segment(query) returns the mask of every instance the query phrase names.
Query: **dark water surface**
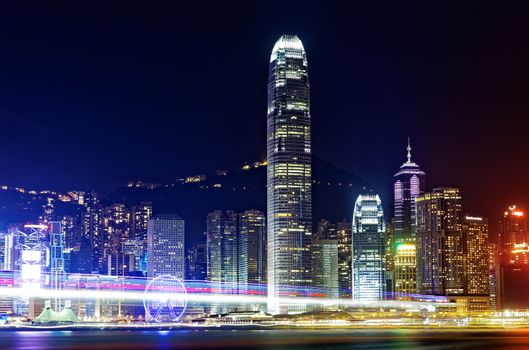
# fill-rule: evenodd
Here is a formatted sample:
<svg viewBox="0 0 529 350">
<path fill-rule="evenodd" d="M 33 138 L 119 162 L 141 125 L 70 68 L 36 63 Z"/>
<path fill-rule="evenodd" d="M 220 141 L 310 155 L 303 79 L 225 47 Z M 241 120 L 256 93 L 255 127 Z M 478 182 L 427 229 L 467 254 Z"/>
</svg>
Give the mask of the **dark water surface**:
<svg viewBox="0 0 529 350">
<path fill-rule="evenodd" d="M 0 332 L 0 349 L 149 349 L 316 349 L 320 350 L 325 349 L 339 350 L 348 349 L 427 349 L 431 350 L 448 349 L 529 349 L 529 329 L 474 330 L 464 329 L 436 330 L 402 329 L 383 330 L 343 329 L 341 330 L 196 330 L 144 331 L 12 331 Z"/>
</svg>

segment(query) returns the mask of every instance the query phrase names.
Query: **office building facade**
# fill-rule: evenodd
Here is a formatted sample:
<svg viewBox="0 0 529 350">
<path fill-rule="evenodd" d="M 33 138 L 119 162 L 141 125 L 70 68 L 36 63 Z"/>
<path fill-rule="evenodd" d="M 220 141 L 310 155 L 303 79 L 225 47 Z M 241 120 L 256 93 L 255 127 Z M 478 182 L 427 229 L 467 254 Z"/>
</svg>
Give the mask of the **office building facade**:
<svg viewBox="0 0 529 350">
<path fill-rule="evenodd" d="M 417 282 L 418 292 L 422 294 L 434 294 L 438 295 L 453 294 L 463 294 L 465 289 L 464 266 L 464 243 L 461 222 L 461 197 L 459 189 L 455 188 L 441 187 L 416 198 L 417 214 Z"/>
<path fill-rule="evenodd" d="M 247 210 L 240 214 L 239 219 L 239 268 L 240 274 L 248 283 L 257 284 L 261 284 L 266 282 L 266 217 L 263 212 L 255 210 Z"/>
<path fill-rule="evenodd" d="M 464 246 L 465 280 L 465 294 L 470 295 L 489 295 L 489 268 L 490 270 L 489 260 L 488 223 L 486 218 L 467 215 L 463 217 L 462 223 Z"/>
<path fill-rule="evenodd" d="M 152 278 L 163 275 L 170 275 L 183 280 L 185 275 L 185 224 L 184 219 L 177 215 L 166 214 L 164 215 L 157 215 L 150 220 L 148 224 L 147 237 L 147 276 Z"/>
</svg>

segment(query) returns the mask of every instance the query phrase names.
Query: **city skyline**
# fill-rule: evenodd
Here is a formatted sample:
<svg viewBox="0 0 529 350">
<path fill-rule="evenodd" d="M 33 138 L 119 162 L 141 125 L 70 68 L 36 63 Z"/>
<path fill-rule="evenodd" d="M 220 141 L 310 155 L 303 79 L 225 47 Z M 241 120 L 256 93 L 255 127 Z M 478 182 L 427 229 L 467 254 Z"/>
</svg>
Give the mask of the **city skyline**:
<svg viewBox="0 0 529 350">
<path fill-rule="evenodd" d="M 310 1 L 262 2 L 141 3 L 141 2 L 0 4 L 0 140 L 0 341 L 6 348 L 127 348 L 319 348 L 323 349 L 368 348 L 522 348 L 529 344 L 529 172 L 527 133 L 529 129 L 529 3 L 510 1 L 507 5 L 471 4 L 371 4 Z"/>
<path fill-rule="evenodd" d="M 428 187 L 458 186 L 469 199 L 466 204 L 477 214 L 492 218 L 497 211 L 513 202 L 527 208 L 528 189 L 522 176 L 527 170 L 523 155 L 524 105 L 524 70 L 518 70 L 528 49 L 511 34 L 520 32 L 519 19 L 503 26 L 506 16 L 516 8 L 507 8 L 493 21 L 487 20 L 497 12 L 484 6 L 465 37 L 453 37 L 450 26 L 442 24 L 442 15 L 449 15 L 454 29 L 467 29 L 463 14 L 431 13 L 432 26 L 426 25 L 412 12 L 395 18 L 398 34 L 408 34 L 412 43 L 402 39 L 389 43 L 394 37 L 385 26 L 360 28 L 367 21 L 360 18 L 350 30 L 345 30 L 337 9 L 330 7 L 322 12 L 312 3 L 298 10 L 325 23 L 336 14 L 341 20 L 317 30 L 307 25 L 306 20 L 280 21 L 272 33 L 249 26 L 248 38 L 232 41 L 224 39 L 237 28 L 228 27 L 216 33 L 205 32 L 206 45 L 181 37 L 197 54 L 197 65 L 206 66 L 214 88 L 221 82 L 231 85 L 220 68 L 243 50 L 251 59 L 232 69 L 251 87 L 242 92 L 245 102 L 236 112 L 225 113 L 230 101 L 221 94 L 217 97 L 191 83 L 186 85 L 187 92 L 175 86 L 179 73 L 188 82 L 204 77 L 192 61 L 188 74 L 177 68 L 184 63 L 173 48 L 162 49 L 161 41 L 179 27 L 167 22 L 167 17 L 154 9 L 140 24 L 150 38 L 160 38 L 153 42 L 139 38 L 134 50 L 129 40 L 121 40 L 107 60 L 94 58 L 81 47 L 70 47 L 71 37 L 63 34 L 54 36 L 56 46 L 41 47 L 38 40 L 57 34 L 57 28 L 74 28 L 72 36 L 79 35 L 79 43 L 90 43 L 96 54 L 105 50 L 111 40 L 130 37 L 138 9 L 133 6 L 124 16 L 120 32 L 113 18 L 115 8 L 108 6 L 101 28 L 93 31 L 92 12 L 76 13 L 67 21 L 59 11 L 45 19 L 35 14 L 41 35 L 20 31 L 3 41 L 15 56 L 39 49 L 34 59 L 18 62 L 3 58 L 11 72 L 6 74 L 2 115 L 8 128 L 23 131 L 30 144 L 49 142 L 49 156 L 43 157 L 31 147 L 20 147 L 12 134 L 4 131 L 3 138 L 8 145 L 0 155 L 0 162 L 12 165 L 13 170 L 2 175 L 0 182 L 8 185 L 56 190 L 91 189 L 107 194 L 130 179 L 167 180 L 183 175 L 236 167 L 244 162 L 263 160 L 265 155 L 262 112 L 266 105 L 266 90 L 262 87 L 266 77 L 266 55 L 278 36 L 285 32 L 297 33 L 313 56 L 313 114 L 317 117 L 313 129 L 314 154 L 369 181 L 386 204 L 391 199 L 391 177 L 387 175 L 401 163 L 406 137 L 410 136 L 414 147 L 414 157 L 428 175 Z M 183 130 L 182 142 L 188 141 L 186 134 L 199 129 L 200 117 L 211 123 L 212 130 L 233 130 L 234 137 L 231 141 L 205 129 L 204 141 L 198 138 L 186 143 L 193 146 L 193 156 L 181 150 L 188 149 L 177 140 L 169 140 L 153 148 L 152 135 L 166 135 L 159 129 L 181 122 L 176 129 Z M 489 193 L 499 204 L 493 207 L 481 198 L 480 188 L 493 181 L 491 167 L 504 162 L 511 171 L 500 175 L 500 181 L 509 185 Z M 162 78 L 169 61 L 160 67 L 137 50 L 143 47 L 161 54 L 174 62 L 166 78 Z M 88 77 L 76 64 L 101 73 L 121 65 L 109 77 L 112 89 L 93 89 L 103 79 L 97 74 Z M 361 128 L 373 128 L 375 119 L 381 121 L 381 140 L 368 149 Z M 141 65 L 141 73 L 129 78 L 137 89 L 122 86 L 123 70 L 133 71 Z M 201 103 L 199 109 L 190 113 L 186 100 L 198 101 L 202 91 L 212 100 Z M 49 80 L 52 73 L 57 84 L 46 90 L 46 102 L 37 97 L 43 82 Z M 171 153 L 178 153 L 185 161 L 160 167 L 159 163 Z M 472 59 L 481 55 L 497 64 L 472 68 Z M 453 143 L 431 143 L 431 135 L 439 136 L 448 133 Z M 59 58 L 47 73 L 36 73 L 40 63 L 49 64 L 53 57 Z M 482 30 L 489 41 L 464 45 Z M 519 54 L 505 57 L 498 53 L 508 44 Z M 494 94 L 498 97 L 484 99 L 493 105 L 482 106 L 475 103 L 477 98 Z M 343 83 L 329 85 L 329 79 L 341 73 L 345 78 Z M 340 140 L 349 138 L 356 141 L 350 148 L 339 147 Z M 431 72 L 451 72 L 452 83 Z M 86 88 L 94 95 L 93 103 L 87 110 Z M 39 131 L 54 132 L 57 137 L 43 140 Z M 359 9 L 357 17 L 375 11 L 368 6 Z M 22 10 L 11 4 L 5 13 L 19 14 Z M 380 39 L 389 49 L 384 49 L 372 43 L 372 39 Z M 151 23 L 167 23 L 167 34 Z M 492 75 L 493 80 L 487 85 L 479 73 Z M 269 13 L 266 8 L 256 5 L 251 12 Z M 40 177 L 32 176 L 31 166 L 40 168 Z M 207 45 L 212 61 L 206 61 L 203 46 Z M 61 174 L 49 170 L 66 166 L 68 171 Z M 356 40 L 357 45 L 344 45 L 348 36 Z M 407 49 L 400 54 L 388 52 L 394 47 Z M 68 55 L 55 47 L 63 44 L 70 50 Z M 91 137 L 120 129 L 109 137 Z M 29 97 L 28 105 L 12 94 Z M 333 101 L 331 109 L 325 110 L 325 100 Z M 70 147 L 56 147 L 59 141 L 67 142 Z M 398 91 L 392 86 L 402 81 L 404 85 Z M 477 173 L 472 181 L 462 174 Z M 339 53 L 332 47 L 337 44 L 345 50 Z M 21 39 L 28 44 L 24 49 L 17 44 Z M 470 6 L 460 9 L 462 13 L 471 12 Z M 434 55 L 441 52 L 444 65 Z M 58 100 L 67 88 L 66 100 Z M 213 157 L 218 147 L 223 156 Z M 285 12 L 294 11 L 294 7 L 286 5 Z M 19 27 L 7 18 L 4 23 Z M 87 165 L 94 166 L 91 172 L 85 172 Z M 193 117 L 183 119 L 183 111 Z M 508 101 L 511 110 L 502 108 Z M 383 86 L 385 80 L 396 83 Z M 143 85 L 153 87 L 149 93 Z M 205 140 L 217 146 L 212 149 Z M 438 33 L 432 25 L 440 25 Z M 175 109 L 175 101 L 183 110 Z M 223 118 L 210 117 L 219 113 Z M 508 77 L 512 83 L 504 86 Z"/>
<path fill-rule="evenodd" d="M 301 40 L 296 35 L 282 35 L 274 45 L 270 59 L 268 90 L 267 131 L 267 205 L 268 283 L 269 311 L 275 313 L 286 313 L 292 308 L 299 308 L 298 312 L 306 310 L 296 305 L 278 304 L 275 298 L 291 296 L 293 292 L 291 288 L 310 286 L 312 282 L 310 250 L 312 235 L 312 164 L 310 98 L 310 87 L 308 69 L 308 59 Z"/>
</svg>

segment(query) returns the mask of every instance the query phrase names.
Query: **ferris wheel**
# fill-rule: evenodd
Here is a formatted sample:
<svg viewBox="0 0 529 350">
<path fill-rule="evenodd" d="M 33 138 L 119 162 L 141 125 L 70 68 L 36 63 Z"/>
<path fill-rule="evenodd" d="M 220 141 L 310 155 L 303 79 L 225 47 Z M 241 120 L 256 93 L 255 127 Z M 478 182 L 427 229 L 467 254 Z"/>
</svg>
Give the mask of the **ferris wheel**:
<svg viewBox="0 0 529 350">
<path fill-rule="evenodd" d="M 147 321 L 156 322 L 175 322 L 180 320 L 186 309 L 187 305 L 187 291 L 182 281 L 175 277 L 170 275 L 162 275 L 151 280 L 147 285 L 144 293 L 144 297 L 143 301 L 145 310 L 145 316 Z"/>
</svg>

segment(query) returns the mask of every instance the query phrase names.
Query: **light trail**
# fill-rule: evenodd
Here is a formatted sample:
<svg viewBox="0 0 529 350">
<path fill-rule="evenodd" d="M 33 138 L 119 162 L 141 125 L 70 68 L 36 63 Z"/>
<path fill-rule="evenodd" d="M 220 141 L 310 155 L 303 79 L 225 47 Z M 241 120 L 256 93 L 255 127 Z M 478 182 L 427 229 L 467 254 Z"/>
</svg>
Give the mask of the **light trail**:
<svg viewBox="0 0 529 350">
<path fill-rule="evenodd" d="M 64 288 L 79 290 L 87 289 L 91 290 L 95 289 L 100 290 L 114 290 L 130 292 L 143 292 L 151 279 L 145 277 L 119 276 L 112 276 L 92 274 L 87 274 L 67 273 L 64 279 Z M 266 297 L 267 293 L 267 284 L 256 284 L 252 283 L 244 284 L 244 290 L 239 290 L 232 285 L 219 282 L 204 281 L 196 280 L 187 280 L 183 282 L 188 294 L 196 293 L 263 296 Z M 307 287 L 293 288 L 288 285 L 285 289 L 285 293 L 291 297 L 302 298 L 318 298 L 323 299 L 328 298 L 329 291 L 323 288 L 313 287 Z M 0 287 L 5 286 L 13 287 L 18 285 L 15 277 L 19 271 L 0 271 Z M 439 296 L 415 294 L 407 294 L 409 299 L 415 301 L 443 303 L 448 301 L 446 296 Z M 394 300 L 394 293 L 386 293 L 387 300 Z M 49 274 L 42 274 L 44 280 L 49 279 Z M 343 290 L 347 293 L 351 290 Z"/>
<path fill-rule="evenodd" d="M 79 299 L 124 300 L 140 301 L 147 300 L 165 300 L 169 299 L 177 301 L 187 299 L 188 302 L 204 303 L 209 304 L 213 303 L 234 304 L 265 304 L 269 302 L 277 302 L 295 304 L 322 305 L 340 305 L 354 307 L 391 307 L 401 309 L 409 309 L 439 307 L 455 307 L 457 303 L 443 302 L 403 301 L 392 300 L 370 301 L 355 301 L 348 299 L 318 298 L 286 297 L 272 299 L 261 295 L 219 294 L 211 294 L 189 293 L 187 295 L 181 294 L 155 293 L 147 293 L 135 291 L 91 290 L 71 290 L 65 289 L 61 290 L 39 289 L 37 288 L 29 289 L 17 287 L 12 288 L 0 287 L 0 296 L 30 298 L 30 297 L 43 299 L 60 297 L 64 299 Z"/>
</svg>

